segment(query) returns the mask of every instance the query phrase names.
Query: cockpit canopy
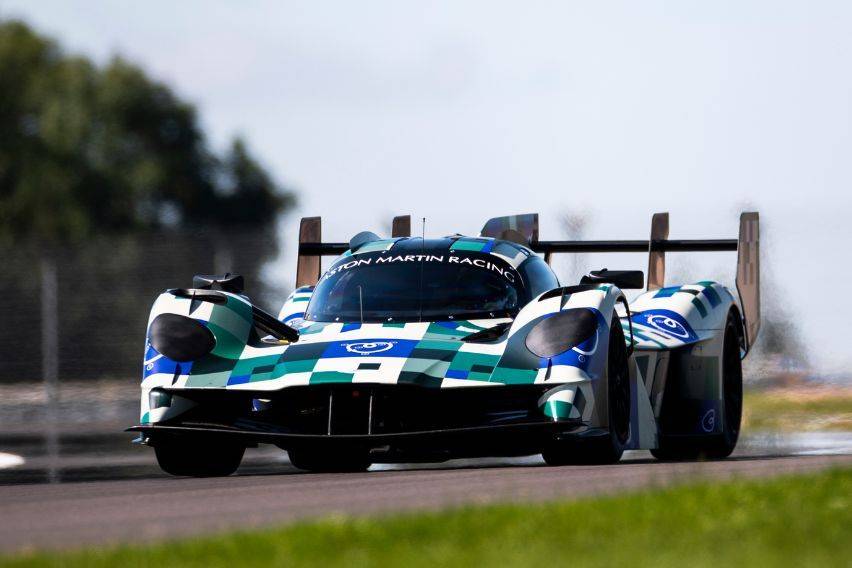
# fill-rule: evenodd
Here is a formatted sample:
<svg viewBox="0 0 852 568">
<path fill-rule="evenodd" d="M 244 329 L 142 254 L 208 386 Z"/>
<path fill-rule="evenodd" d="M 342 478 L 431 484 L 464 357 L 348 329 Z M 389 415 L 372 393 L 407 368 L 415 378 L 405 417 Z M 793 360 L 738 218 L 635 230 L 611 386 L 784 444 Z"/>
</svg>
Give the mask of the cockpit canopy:
<svg viewBox="0 0 852 568">
<path fill-rule="evenodd" d="M 538 257 L 511 243 L 513 258 L 487 252 L 452 248 L 455 238 L 424 240 L 417 238 L 395 242 L 383 250 L 342 256 L 323 274 L 312 295 L 305 317 L 307 321 L 381 322 L 439 321 L 514 317 L 523 306 L 539 293 L 557 286 L 558 282 L 549 267 Z"/>
</svg>

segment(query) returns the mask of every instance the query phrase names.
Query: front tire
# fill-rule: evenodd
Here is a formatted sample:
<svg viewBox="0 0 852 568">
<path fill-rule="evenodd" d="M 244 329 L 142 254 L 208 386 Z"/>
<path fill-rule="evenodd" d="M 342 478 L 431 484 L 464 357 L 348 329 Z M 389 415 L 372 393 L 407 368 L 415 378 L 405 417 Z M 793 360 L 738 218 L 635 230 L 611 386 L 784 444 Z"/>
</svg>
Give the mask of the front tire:
<svg viewBox="0 0 852 568">
<path fill-rule="evenodd" d="M 740 345 L 739 320 L 732 310 L 727 319 L 723 340 L 722 366 L 723 431 L 719 434 L 708 436 L 671 437 L 663 435 L 659 436 L 659 447 L 651 450 L 652 455 L 659 460 L 680 461 L 703 459 L 722 459 L 730 456 L 736 446 L 740 431 L 743 395 L 742 386 L 742 367 L 740 353 Z"/>
<path fill-rule="evenodd" d="M 208 477 L 229 476 L 238 469 L 244 454 L 245 446 L 228 442 L 200 439 L 191 437 L 181 438 L 175 438 L 162 439 L 156 442 L 154 447 L 157 460 L 161 469 L 165 472 L 175 476 Z"/>
<path fill-rule="evenodd" d="M 613 313 L 612 322 L 610 330 L 607 369 L 607 386 L 608 432 L 606 436 L 584 439 L 568 439 L 555 441 L 543 451 L 542 455 L 547 465 L 600 465 L 617 463 L 621 458 L 629 438 L 630 412 L 631 398 L 627 349 L 622 328 L 617 314 Z"/>
</svg>

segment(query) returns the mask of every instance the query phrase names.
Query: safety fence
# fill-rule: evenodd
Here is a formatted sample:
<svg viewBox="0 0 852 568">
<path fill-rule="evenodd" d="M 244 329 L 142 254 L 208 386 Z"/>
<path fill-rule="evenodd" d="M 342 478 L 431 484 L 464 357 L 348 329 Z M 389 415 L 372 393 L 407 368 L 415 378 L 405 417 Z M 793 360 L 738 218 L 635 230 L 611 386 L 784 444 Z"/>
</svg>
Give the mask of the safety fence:
<svg viewBox="0 0 852 568">
<path fill-rule="evenodd" d="M 147 318 L 153 300 L 163 289 L 190 286 L 194 273 L 238 272 L 246 276 L 247 292 L 255 302 L 276 310 L 292 283 L 283 274 L 280 282 L 263 281 L 261 277 L 263 266 L 278 255 L 277 240 L 265 233 L 188 232 L 184 231 L 96 239 L 80 244 L 46 246 L 33 243 L 18 243 L 0 249 L 0 384 L 63 381 L 92 381 L 139 376 Z"/>
</svg>

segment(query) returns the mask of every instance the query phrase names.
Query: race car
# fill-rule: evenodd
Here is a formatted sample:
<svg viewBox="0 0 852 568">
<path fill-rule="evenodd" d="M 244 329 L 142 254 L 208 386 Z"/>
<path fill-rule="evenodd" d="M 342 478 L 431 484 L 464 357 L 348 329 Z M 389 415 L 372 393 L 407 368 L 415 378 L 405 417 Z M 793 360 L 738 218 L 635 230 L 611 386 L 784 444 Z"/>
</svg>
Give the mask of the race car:
<svg viewBox="0 0 852 568">
<path fill-rule="evenodd" d="M 479 236 L 410 237 L 410 217 L 396 217 L 390 239 L 363 231 L 346 243 L 322 243 L 320 217 L 301 220 L 296 287 L 276 316 L 253 304 L 245 292 L 243 278 L 232 274 L 195 277 L 192 288 L 168 289 L 156 299 L 150 314 L 144 355 L 140 423 L 128 429 L 141 433 L 137 441 L 153 447 L 162 470 L 173 475 L 228 476 L 239 467 L 246 448 L 267 442 L 287 451 L 292 465 L 307 471 L 361 471 L 376 463 L 438 462 L 463 457 L 542 455 L 548 465 L 616 463 L 627 449 L 648 449 L 659 459 L 727 458 L 738 441 L 742 408 L 742 361 L 756 340 L 760 322 L 758 213 L 742 213 L 738 239 L 668 240 L 668 213 L 654 214 L 649 241 L 540 241 L 537 213 L 489 219 Z M 665 286 L 665 253 L 669 251 L 737 251 L 737 294 L 715 281 Z M 593 270 L 578 283 L 561 284 L 549 264 L 555 253 L 618 252 L 649 253 L 648 276 L 636 270 Z M 322 272 L 321 256 L 339 256 Z M 630 302 L 624 290 L 646 289 Z"/>
</svg>

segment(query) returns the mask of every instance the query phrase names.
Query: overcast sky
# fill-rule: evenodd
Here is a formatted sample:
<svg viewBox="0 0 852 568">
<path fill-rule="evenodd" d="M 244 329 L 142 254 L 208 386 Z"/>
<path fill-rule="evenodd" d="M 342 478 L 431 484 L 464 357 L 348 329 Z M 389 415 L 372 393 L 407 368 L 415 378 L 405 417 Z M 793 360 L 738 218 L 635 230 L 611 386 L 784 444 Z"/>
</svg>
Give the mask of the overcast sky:
<svg viewBox="0 0 852 568">
<path fill-rule="evenodd" d="M 428 217 L 427 234 L 476 233 L 488 217 L 519 212 L 542 213 L 541 238 L 565 238 L 558 217 L 566 211 L 591 215 L 589 238 L 646 238 L 653 211 L 671 211 L 671 238 L 735 237 L 738 214 L 744 207 L 761 211 L 766 291 L 786 302 L 791 328 L 800 329 L 813 349 L 810 360 L 823 372 L 845 372 L 852 364 L 843 318 L 848 298 L 852 162 L 852 2 L 511 2 L 213 2 L 0 0 L 0 17 L 20 16 L 67 47 L 105 63 L 114 53 L 129 57 L 196 104 L 213 146 L 221 150 L 232 136 L 239 133 L 280 181 L 300 193 L 300 210 L 282 224 L 282 232 L 290 238 L 300 215 L 323 215 L 326 238 L 343 241 L 361 229 L 383 230 L 394 213 Z M 671 273 L 733 277 L 735 254 L 715 253 L 683 261 L 683 254 L 670 260 Z M 647 260 L 640 256 L 586 259 L 595 266 L 642 268 Z M 291 237 L 273 273 L 293 278 L 295 241 Z"/>
</svg>

